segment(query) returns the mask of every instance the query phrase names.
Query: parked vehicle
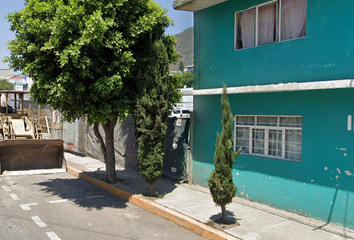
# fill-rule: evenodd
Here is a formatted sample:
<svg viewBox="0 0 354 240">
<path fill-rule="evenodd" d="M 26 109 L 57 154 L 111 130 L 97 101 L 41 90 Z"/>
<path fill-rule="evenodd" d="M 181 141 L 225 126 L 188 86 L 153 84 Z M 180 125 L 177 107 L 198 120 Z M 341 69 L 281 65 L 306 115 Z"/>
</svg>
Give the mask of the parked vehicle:
<svg viewBox="0 0 354 240">
<path fill-rule="evenodd" d="M 177 118 L 190 118 L 190 112 L 189 110 L 185 110 L 177 109 L 172 111 L 170 116 L 168 117 Z"/>
</svg>

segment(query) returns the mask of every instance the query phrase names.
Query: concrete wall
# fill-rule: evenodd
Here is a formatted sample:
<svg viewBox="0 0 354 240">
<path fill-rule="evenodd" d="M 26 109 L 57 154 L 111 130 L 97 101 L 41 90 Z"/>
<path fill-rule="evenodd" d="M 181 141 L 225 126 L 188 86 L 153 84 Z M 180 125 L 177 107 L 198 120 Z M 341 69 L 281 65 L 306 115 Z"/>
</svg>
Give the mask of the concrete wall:
<svg viewBox="0 0 354 240">
<path fill-rule="evenodd" d="M 354 42 L 352 14 L 354 10 L 354 2 L 350 0 L 335 1 L 331 0 L 307 0 L 307 35 L 303 38 L 234 51 L 234 13 L 265 2 L 267 0 L 231 0 L 194 13 L 195 44 L 194 75 L 194 89 L 219 88 L 224 82 L 228 87 L 271 84 L 293 82 L 301 82 L 346 79 L 354 78 L 352 67 L 354 63 Z"/>
<path fill-rule="evenodd" d="M 189 129 L 190 123 L 189 119 L 168 118 L 168 129 L 166 139 L 163 176 L 164 176 L 174 180 L 186 180 L 190 169 L 189 162 L 190 156 L 188 155 L 189 151 Z M 64 149 L 84 154 L 86 154 L 91 157 L 104 161 L 104 157 L 101 151 L 99 143 L 94 133 L 92 126 L 87 126 L 84 120 L 78 120 L 72 123 L 63 122 L 60 130 L 54 129 L 53 136 L 64 140 Z M 137 165 L 137 156 L 138 150 L 134 131 L 135 131 L 133 118 L 130 115 L 123 124 L 117 123 L 114 130 L 114 138 L 116 165 L 117 169 L 123 169 L 138 170 Z M 105 133 L 101 125 L 99 130 L 104 140 Z"/>
<path fill-rule="evenodd" d="M 119 168 L 137 170 L 137 153 L 138 151 L 136 143 L 136 139 L 134 133 L 135 130 L 133 118 L 130 115 L 123 124 L 117 123 L 114 130 L 114 140 L 115 150 L 116 166 Z M 91 126 L 87 126 L 87 154 L 92 157 L 104 161 L 104 157 L 97 139 Z M 100 133 L 104 139 L 105 134 L 101 125 L 99 128 Z"/>
<path fill-rule="evenodd" d="M 94 134 L 92 126 L 87 126 L 84 120 L 77 120 L 73 123 L 61 122 L 61 129 L 59 130 L 54 129 L 53 134 L 53 138 L 59 138 L 64 140 L 64 149 L 82 154 L 86 154 L 91 157 L 104 161 L 104 157 L 97 139 Z M 134 124 L 132 118 L 128 116 L 128 119 L 122 124 L 117 123 L 115 127 L 114 141 L 115 147 L 116 166 L 119 168 L 137 170 L 137 148 L 134 133 Z M 104 130 L 100 125 L 99 130 L 104 140 Z"/>
<path fill-rule="evenodd" d="M 86 152 L 85 139 L 86 131 L 85 133 L 86 125 L 86 124 L 84 120 L 76 120 L 75 122 L 71 123 L 66 122 L 62 123 L 62 138 L 64 141 L 64 148 L 67 150 L 73 151 L 81 153 L 85 153 Z"/>
<path fill-rule="evenodd" d="M 340 89 L 338 90 L 324 90 L 274 93 L 234 94 L 229 95 L 233 115 L 298 115 L 303 117 L 302 146 L 302 159 L 301 163 L 251 156 L 242 155 L 236 161 L 233 169 L 234 181 L 238 187 L 236 195 L 255 201 L 324 221 L 338 224 L 354 229 L 354 163 L 354 131 L 347 131 L 347 123 L 348 115 L 354 115 L 353 103 L 354 89 Z M 213 169 L 213 159 L 215 150 L 216 132 L 221 130 L 221 117 L 220 94 L 211 96 L 194 96 L 194 111 L 193 178 L 193 182 L 207 187 L 207 179 Z"/>
</svg>

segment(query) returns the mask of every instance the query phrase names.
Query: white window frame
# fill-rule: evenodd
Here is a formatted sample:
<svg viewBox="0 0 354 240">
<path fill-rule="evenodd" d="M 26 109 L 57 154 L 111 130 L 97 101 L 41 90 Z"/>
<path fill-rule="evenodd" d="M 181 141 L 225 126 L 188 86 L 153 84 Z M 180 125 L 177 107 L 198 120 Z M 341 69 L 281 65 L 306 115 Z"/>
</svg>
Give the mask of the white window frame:
<svg viewBox="0 0 354 240">
<path fill-rule="evenodd" d="M 296 39 L 300 39 L 306 37 L 306 33 L 305 36 L 288 40 L 281 40 L 281 31 L 282 13 L 281 15 L 282 9 L 282 0 L 272 0 L 249 8 L 238 11 L 234 13 L 234 51 L 237 51 L 256 47 L 270 44 L 275 43 L 294 40 Z M 258 42 L 258 15 L 258 11 L 259 7 L 262 7 L 266 5 L 273 4 L 273 3 L 277 3 L 277 7 L 276 12 L 277 16 L 276 21 L 276 25 L 278 29 L 276 29 L 278 33 L 277 39 L 279 40 L 272 42 L 265 44 L 259 45 Z M 237 14 L 251 9 L 255 9 L 255 45 L 252 47 L 237 49 Z"/>
<path fill-rule="evenodd" d="M 270 158 L 283 160 L 297 162 L 301 162 L 302 156 L 302 137 L 301 140 L 301 159 L 294 159 L 286 158 L 286 131 L 288 130 L 301 131 L 302 136 L 302 125 L 299 127 L 280 127 L 280 118 L 284 117 L 289 118 L 289 117 L 298 118 L 302 118 L 302 116 L 288 116 L 282 115 L 284 116 L 272 115 L 234 115 L 234 151 L 237 152 L 237 128 L 248 128 L 249 134 L 249 143 L 248 147 L 249 151 L 248 153 L 240 152 L 244 155 L 256 156 Z M 282 156 L 280 157 L 272 155 L 269 155 L 269 130 L 281 131 L 282 135 L 281 143 L 283 148 L 281 150 L 275 149 L 278 151 L 282 151 Z M 264 130 L 264 154 L 258 154 L 252 152 L 253 146 L 253 130 Z M 274 118 L 277 117 L 277 126 L 262 126 L 264 125 L 258 126 L 257 123 L 257 117 L 270 117 Z M 243 124 L 237 124 L 237 117 L 254 117 L 255 123 L 253 124 L 241 125 Z"/>
</svg>

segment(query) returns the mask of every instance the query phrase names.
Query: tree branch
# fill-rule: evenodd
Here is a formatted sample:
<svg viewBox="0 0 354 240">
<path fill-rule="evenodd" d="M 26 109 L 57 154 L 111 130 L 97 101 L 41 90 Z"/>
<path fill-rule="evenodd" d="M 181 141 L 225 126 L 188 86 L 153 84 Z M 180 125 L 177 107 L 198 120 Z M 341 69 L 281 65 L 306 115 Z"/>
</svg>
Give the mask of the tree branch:
<svg viewBox="0 0 354 240">
<path fill-rule="evenodd" d="M 106 148 L 102 137 L 100 133 L 99 132 L 99 125 L 96 121 L 94 124 L 94 133 L 97 138 L 99 143 L 101 147 L 101 150 L 103 154 L 104 156 L 106 152 Z"/>
</svg>

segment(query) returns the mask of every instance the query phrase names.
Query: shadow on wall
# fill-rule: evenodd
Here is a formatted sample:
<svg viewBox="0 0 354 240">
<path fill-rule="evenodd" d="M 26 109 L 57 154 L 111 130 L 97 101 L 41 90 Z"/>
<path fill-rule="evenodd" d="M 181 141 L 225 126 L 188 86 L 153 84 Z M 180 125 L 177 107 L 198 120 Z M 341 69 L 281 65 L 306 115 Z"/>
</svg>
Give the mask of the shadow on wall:
<svg viewBox="0 0 354 240">
<path fill-rule="evenodd" d="M 188 176 L 188 155 L 189 133 L 190 119 L 168 118 L 167 122 L 168 126 L 166 137 L 164 161 L 163 176 L 177 181 L 186 180 Z M 116 166 L 120 169 L 138 170 L 137 165 L 137 156 L 138 150 L 134 132 L 135 130 L 133 117 L 129 116 L 123 124 L 117 124 L 115 127 L 115 133 L 114 138 L 115 148 Z M 104 157 L 97 139 L 94 134 L 93 127 L 88 126 L 87 133 L 87 154 L 91 157 L 104 161 Z M 100 125 L 99 130 L 104 140 L 104 130 Z"/>
<path fill-rule="evenodd" d="M 137 150 L 136 139 L 134 133 L 135 130 L 134 125 L 133 117 L 129 116 L 123 124 L 117 123 L 115 127 L 114 139 L 115 151 L 116 162 L 116 166 L 121 169 L 126 169 L 137 170 Z M 91 157 L 104 161 L 104 157 L 101 151 L 101 149 L 93 130 L 93 126 L 87 126 L 87 154 Z M 104 131 L 100 124 L 99 130 L 104 140 L 105 136 Z"/>
</svg>

